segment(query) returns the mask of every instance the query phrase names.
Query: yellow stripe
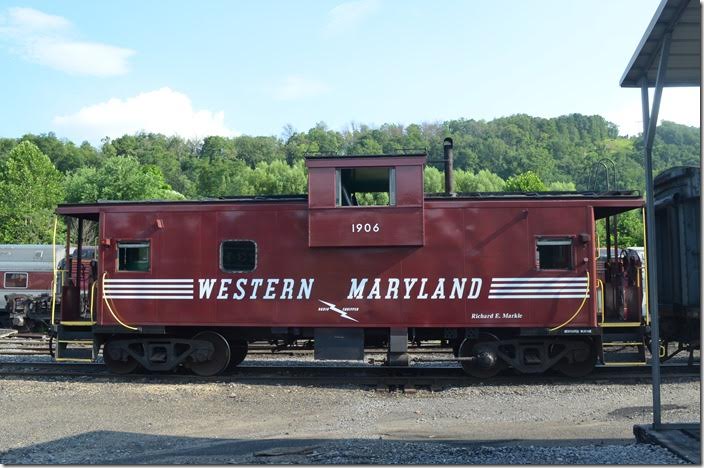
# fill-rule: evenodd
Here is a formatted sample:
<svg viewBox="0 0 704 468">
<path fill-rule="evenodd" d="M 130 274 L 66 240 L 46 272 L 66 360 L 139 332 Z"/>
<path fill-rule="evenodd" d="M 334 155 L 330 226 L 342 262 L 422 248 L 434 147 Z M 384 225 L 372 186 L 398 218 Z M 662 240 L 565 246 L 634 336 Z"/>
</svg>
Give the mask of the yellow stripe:
<svg viewBox="0 0 704 468">
<path fill-rule="evenodd" d="M 53 360 L 60 362 L 94 362 L 94 360 L 90 358 L 63 358 L 57 357 Z"/>
<path fill-rule="evenodd" d="M 637 327 L 641 326 L 641 322 L 608 322 L 604 323 L 600 324 L 601 327 L 609 328 L 618 328 L 633 327 Z"/>
<path fill-rule="evenodd" d="M 643 346 L 645 345 L 641 342 L 606 342 L 608 343 L 603 343 L 603 346 L 612 346 L 616 347 L 625 346 Z"/>
<path fill-rule="evenodd" d="M 96 324 L 96 322 L 94 321 L 61 321 L 60 323 L 61 325 L 72 326 L 91 326 Z"/>
<path fill-rule="evenodd" d="M 638 361 L 634 362 L 605 362 L 604 364 L 605 366 L 616 367 L 621 367 L 640 366 L 644 366 L 648 363 L 645 362 Z"/>
</svg>

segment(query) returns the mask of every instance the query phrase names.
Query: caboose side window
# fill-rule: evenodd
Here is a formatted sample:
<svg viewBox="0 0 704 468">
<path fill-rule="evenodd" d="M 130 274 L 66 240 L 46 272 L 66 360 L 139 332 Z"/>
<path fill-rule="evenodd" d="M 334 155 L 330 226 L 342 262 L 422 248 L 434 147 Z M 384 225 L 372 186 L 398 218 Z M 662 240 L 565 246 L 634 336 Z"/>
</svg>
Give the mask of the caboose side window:
<svg viewBox="0 0 704 468">
<path fill-rule="evenodd" d="M 336 169 L 336 206 L 396 206 L 396 186 L 395 167 L 358 167 L 356 168 L 342 168 Z"/>
<path fill-rule="evenodd" d="M 536 262 L 538 270 L 568 270 L 572 269 L 572 238 L 541 238 L 536 241 Z"/>
<path fill-rule="evenodd" d="M 150 245 L 149 241 L 141 241 L 139 242 L 118 242 L 118 271 L 149 271 L 150 265 Z"/>
<path fill-rule="evenodd" d="M 223 272 L 248 272 L 253 271 L 256 267 L 256 242 L 249 240 L 230 240 L 221 242 L 220 255 L 220 267 Z"/>
<path fill-rule="evenodd" d="M 28 288 L 28 273 L 12 272 L 6 272 L 4 275 L 4 288 Z"/>
</svg>

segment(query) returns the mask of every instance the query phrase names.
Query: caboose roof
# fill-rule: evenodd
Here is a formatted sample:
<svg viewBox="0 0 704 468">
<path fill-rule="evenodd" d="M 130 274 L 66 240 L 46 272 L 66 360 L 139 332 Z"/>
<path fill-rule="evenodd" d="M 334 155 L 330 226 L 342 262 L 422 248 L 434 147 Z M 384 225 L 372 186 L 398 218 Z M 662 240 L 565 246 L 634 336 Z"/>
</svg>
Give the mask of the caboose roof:
<svg viewBox="0 0 704 468">
<path fill-rule="evenodd" d="M 331 155 L 325 155 L 307 156 L 305 160 L 307 168 L 328 167 L 346 168 L 351 167 L 372 167 L 395 166 L 421 166 L 425 164 L 427 157 L 427 153 L 417 153 L 391 154 L 376 154 L 347 156 Z"/>
<path fill-rule="evenodd" d="M 430 202 L 445 202 L 453 204 L 480 200 L 487 201 L 560 201 L 575 200 L 591 201 L 595 208 L 596 217 L 600 218 L 642 206 L 643 202 L 638 191 L 606 191 L 602 192 L 586 191 L 573 191 L 571 192 L 482 192 L 459 193 L 451 197 L 443 193 L 435 194 L 425 194 L 425 201 Z M 306 203 L 308 198 L 304 193 L 299 195 L 238 196 L 224 197 L 215 199 L 170 201 L 159 200 L 124 201 L 114 200 L 101 200 L 96 203 L 62 204 L 57 207 L 56 213 L 85 219 L 96 220 L 101 209 L 115 207 L 184 207 L 190 205 L 202 206 L 208 205 L 245 204 L 283 204 Z"/>
</svg>

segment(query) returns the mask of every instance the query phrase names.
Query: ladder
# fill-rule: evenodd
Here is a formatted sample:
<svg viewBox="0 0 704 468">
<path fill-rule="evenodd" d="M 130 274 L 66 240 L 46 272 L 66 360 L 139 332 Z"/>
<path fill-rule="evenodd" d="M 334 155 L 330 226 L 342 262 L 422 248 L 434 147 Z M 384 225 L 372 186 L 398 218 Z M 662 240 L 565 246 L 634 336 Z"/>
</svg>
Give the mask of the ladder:
<svg viewBox="0 0 704 468">
<path fill-rule="evenodd" d="M 645 330 L 639 322 L 602 323 L 602 347 L 600 355 L 601 360 L 605 366 L 642 366 L 647 365 L 645 337 Z"/>
<path fill-rule="evenodd" d="M 60 362 L 93 362 L 96 360 L 98 353 L 93 335 L 92 328 L 95 322 L 86 321 L 84 322 L 64 322 L 56 325 L 56 345 L 54 353 L 54 360 Z"/>
</svg>

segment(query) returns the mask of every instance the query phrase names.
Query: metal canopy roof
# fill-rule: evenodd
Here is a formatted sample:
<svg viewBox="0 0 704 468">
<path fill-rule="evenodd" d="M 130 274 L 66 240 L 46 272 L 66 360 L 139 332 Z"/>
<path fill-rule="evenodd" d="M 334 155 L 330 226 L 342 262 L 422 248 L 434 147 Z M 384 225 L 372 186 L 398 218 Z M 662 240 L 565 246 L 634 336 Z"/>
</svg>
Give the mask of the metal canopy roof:
<svg viewBox="0 0 704 468">
<path fill-rule="evenodd" d="M 655 86 L 658 64 L 661 48 L 666 32 L 672 31 L 672 40 L 670 48 L 670 54 L 664 86 L 700 86 L 701 82 L 701 6 L 698 0 L 662 0 L 657 10 L 627 67 L 620 81 L 620 87 L 640 87 L 640 80 L 645 74 L 649 88 Z"/>
</svg>

